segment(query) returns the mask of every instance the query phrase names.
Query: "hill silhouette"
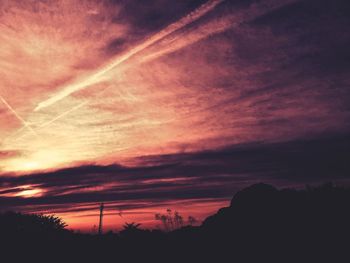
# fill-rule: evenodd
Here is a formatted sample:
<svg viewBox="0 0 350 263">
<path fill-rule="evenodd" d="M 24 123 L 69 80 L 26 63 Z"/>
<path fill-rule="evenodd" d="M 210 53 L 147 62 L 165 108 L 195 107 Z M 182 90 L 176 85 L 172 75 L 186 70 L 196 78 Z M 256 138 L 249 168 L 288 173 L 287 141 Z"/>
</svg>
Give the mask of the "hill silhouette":
<svg viewBox="0 0 350 263">
<path fill-rule="evenodd" d="M 11 262 L 19 261 L 24 256 L 26 260 L 72 262 L 102 262 L 101 260 L 129 262 L 186 262 L 190 261 L 195 262 L 261 262 L 343 262 L 349 257 L 348 250 L 350 227 L 350 189 L 337 187 L 330 183 L 314 188 L 308 187 L 304 190 L 285 189 L 279 190 L 270 185 L 259 183 L 246 188 L 236 193 L 233 198 L 229 207 L 222 208 L 215 214 L 205 219 L 200 227 L 188 226 L 166 233 L 156 230 L 146 230 L 136 223 L 126 223 L 123 231 L 119 233 L 107 233 L 103 235 L 78 234 L 64 229 L 65 225 L 59 218 L 51 216 L 29 215 L 24 215 L 17 213 L 5 213 L 0 215 L 0 239 L 4 253 L 3 257 L 7 256 L 11 257 Z"/>
<path fill-rule="evenodd" d="M 236 255 L 241 258 L 246 258 L 251 251 L 272 257 L 283 259 L 287 254 L 289 259 L 299 261 L 307 256 L 312 262 L 318 258 L 324 260 L 328 255 L 333 262 L 335 255 L 341 255 L 345 248 L 345 240 L 349 238 L 350 203 L 350 190 L 335 187 L 331 184 L 326 184 L 320 187 L 299 191 L 288 189 L 278 190 L 270 185 L 262 184 L 256 184 L 237 193 L 232 200 L 230 207 L 220 209 L 218 213 L 206 219 L 202 225 L 203 231 L 209 239 L 223 239 L 230 240 L 230 246 L 237 250 Z"/>
</svg>

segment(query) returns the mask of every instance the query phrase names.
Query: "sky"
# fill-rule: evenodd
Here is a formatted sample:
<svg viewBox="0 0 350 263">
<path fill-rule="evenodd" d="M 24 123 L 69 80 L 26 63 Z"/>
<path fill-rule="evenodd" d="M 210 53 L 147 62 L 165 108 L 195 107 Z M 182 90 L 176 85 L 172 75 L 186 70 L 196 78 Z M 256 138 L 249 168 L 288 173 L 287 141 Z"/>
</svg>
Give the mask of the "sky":
<svg viewBox="0 0 350 263">
<path fill-rule="evenodd" d="M 140 222 L 146 227 L 158 226 L 153 215 L 169 208 L 178 211 L 185 216 L 191 215 L 201 220 L 229 203 L 234 193 L 243 187 L 258 182 L 267 182 L 279 187 L 298 187 L 330 181 L 343 185 L 348 185 L 350 146 L 350 36 L 347 32 L 350 24 L 350 5 L 347 0 L 186 0 L 181 1 L 161 0 L 138 1 L 134 0 L 56 0 L 4 0 L 0 5 L 0 209 L 59 215 L 73 228 L 91 232 L 98 223 L 98 204 L 105 202 L 105 229 L 119 229 L 124 222 Z"/>
</svg>

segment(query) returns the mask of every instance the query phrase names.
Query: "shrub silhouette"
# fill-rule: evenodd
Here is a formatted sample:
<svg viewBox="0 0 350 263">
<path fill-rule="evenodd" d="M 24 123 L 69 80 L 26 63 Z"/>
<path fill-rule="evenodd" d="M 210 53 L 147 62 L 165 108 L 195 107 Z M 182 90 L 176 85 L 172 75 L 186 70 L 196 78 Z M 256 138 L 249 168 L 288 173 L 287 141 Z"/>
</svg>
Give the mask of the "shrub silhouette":
<svg viewBox="0 0 350 263">
<path fill-rule="evenodd" d="M 166 232 L 173 231 L 177 229 L 182 228 L 185 224 L 186 223 L 184 220 L 182 215 L 177 211 L 172 212 L 171 208 L 166 210 L 167 213 L 165 214 L 156 213 L 155 216 L 155 220 L 161 221 L 163 225 L 163 227 Z M 191 226 L 193 226 L 198 221 L 192 216 L 188 216 L 188 220 L 187 224 Z"/>
<path fill-rule="evenodd" d="M 67 225 L 62 219 L 58 217 L 53 215 L 31 214 L 25 214 L 13 212 L 6 212 L 0 215 L 0 231 L 4 233 L 18 233 L 22 232 L 33 233 L 47 233 L 60 232 L 64 230 Z"/>
</svg>

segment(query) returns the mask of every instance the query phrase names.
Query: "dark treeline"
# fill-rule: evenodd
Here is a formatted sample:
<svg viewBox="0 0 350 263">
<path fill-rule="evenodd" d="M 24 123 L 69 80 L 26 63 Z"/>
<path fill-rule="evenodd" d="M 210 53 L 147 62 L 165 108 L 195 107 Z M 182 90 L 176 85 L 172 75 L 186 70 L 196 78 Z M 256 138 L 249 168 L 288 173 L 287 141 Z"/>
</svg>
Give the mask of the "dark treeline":
<svg viewBox="0 0 350 263">
<path fill-rule="evenodd" d="M 19 213 L 9 212 L 0 215 L 1 258 L 10 258 L 5 262 L 16 262 L 22 260 L 54 262 L 320 262 L 349 262 L 350 228 L 350 189 L 339 187 L 327 184 L 314 188 L 308 187 L 304 190 L 283 189 L 278 190 L 272 186 L 264 184 L 255 184 L 235 194 L 229 207 L 220 209 L 215 215 L 209 217 L 199 226 L 186 226 L 168 233 L 157 230 L 146 230 L 136 223 L 127 223 L 120 233 L 108 233 L 101 235 L 81 234 L 66 230 L 64 222 L 55 216 L 25 215 Z"/>
</svg>

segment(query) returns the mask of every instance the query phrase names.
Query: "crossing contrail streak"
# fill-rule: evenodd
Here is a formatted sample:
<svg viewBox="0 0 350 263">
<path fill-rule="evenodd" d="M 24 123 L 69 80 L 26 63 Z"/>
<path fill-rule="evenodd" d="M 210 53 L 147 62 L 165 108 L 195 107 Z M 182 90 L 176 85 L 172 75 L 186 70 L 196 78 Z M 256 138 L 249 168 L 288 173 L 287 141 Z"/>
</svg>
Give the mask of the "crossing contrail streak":
<svg viewBox="0 0 350 263">
<path fill-rule="evenodd" d="M 64 117 L 70 113 L 80 108 L 88 103 L 90 101 L 86 101 L 84 102 L 79 104 L 67 111 L 66 111 L 52 119 L 51 120 L 44 123 L 39 126 L 35 129 L 38 130 L 44 128 L 48 126 L 58 120 Z M 22 135 L 22 136 L 15 138 L 16 141 L 20 139 L 26 135 Z M 14 134 L 10 137 L 14 137 L 17 133 L 19 133 L 21 129 Z M 24 127 L 23 125 L 22 129 Z M 34 130 L 33 130 L 34 132 L 36 131 Z"/>
<path fill-rule="evenodd" d="M 80 108 L 88 103 L 90 101 L 86 101 L 82 103 L 81 103 L 67 111 L 66 111 L 61 114 L 57 116 L 51 120 L 39 126 L 39 128 L 43 128 L 58 120 L 72 112 Z"/>
<path fill-rule="evenodd" d="M 181 20 L 171 25 L 153 37 L 153 38 L 157 38 L 157 41 L 147 40 L 153 43 L 164 40 L 166 41 L 149 54 L 145 54 L 139 61 L 141 63 L 156 59 L 161 56 L 175 51 L 209 36 L 221 32 L 238 25 L 242 22 L 250 19 L 253 17 L 263 14 L 267 11 L 278 7 L 282 4 L 274 0 L 272 0 L 264 3 L 266 4 L 257 10 L 249 9 L 239 15 L 229 15 L 225 17 L 211 21 L 191 31 L 181 33 L 171 40 L 167 41 L 166 38 L 170 33 L 166 32 L 173 32 L 188 24 L 189 19 L 192 17 L 192 22 L 199 18 L 200 14 L 202 17 L 204 12 L 208 12 L 213 9 L 216 5 L 223 1 L 211 1 L 193 12 L 194 15 L 188 15 Z M 85 102 L 70 109 L 44 124 L 46 126 L 74 111 L 78 109 L 82 106 L 90 102 Z M 121 60 L 117 60 L 92 76 L 101 76 L 109 70 L 118 65 Z M 92 80 L 90 78 L 80 83 L 76 84 L 75 88 L 81 89 L 85 87 L 84 84 L 91 85 L 95 83 L 87 82 Z M 50 105 L 61 99 L 53 97 L 54 101 L 46 101 L 46 103 L 50 103 Z M 289 2 L 293 2 L 296 0 L 289 0 Z M 149 45 L 145 42 L 148 48 Z M 36 110 L 39 109 L 39 105 Z M 212 5 L 205 6 L 209 4 Z M 145 48 L 139 50 L 141 51 Z M 170 29 L 171 27 L 175 28 Z M 132 54 L 138 53 L 136 52 Z"/>
<path fill-rule="evenodd" d="M 9 136 L 5 138 L 6 141 L 10 141 L 11 140 L 19 134 L 24 130 L 26 129 L 26 126 L 23 126 L 22 124 L 21 128 L 20 128 L 13 133 L 9 135 Z M 17 137 L 16 140 L 18 139 Z"/>
<path fill-rule="evenodd" d="M 35 135 L 37 136 L 37 134 L 29 125 L 15 110 L 10 106 L 12 105 L 9 105 L 7 101 L 0 95 L 0 99 L 3 103 L 12 113 L 27 129 Z"/>
<path fill-rule="evenodd" d="M 39 128 L 43 128 L 47 126 L 64 117 L 74 111 L 77 110 L 83 106 L 86 105 L 91 102 L 91 100 L 87 100 L 83 102 L 82 102 L 66 111 L 65 111 L 52 119 L 40 125 Z M 104 93 L 108 88 L 109 87 L 107 87 L 99 91 L 95 97 L 100 95 Z"/>
<path fill-rule="evenodd" d="M 112 69 L 128 60 L 133 56 L 157 42 L 165 37 L 182 28 L 197 20 L 215 8 L 219 4 L 225 0 L 210 0 L 194 11 L 189 14 L 178 21 L 170 25 L 153 36 L 141 44 L 132 49 L 128 52 L 123 55 L 116 58 L 96 72 L 84 80 L 61 88 L 63 90 L 50 98 L 38 104 L 34 111 L 37 111 L 41 109 L 49 106 L 53 104 L 75 92 L 97 83 L 101 81 L 101 77 Z"/>
</svg>

